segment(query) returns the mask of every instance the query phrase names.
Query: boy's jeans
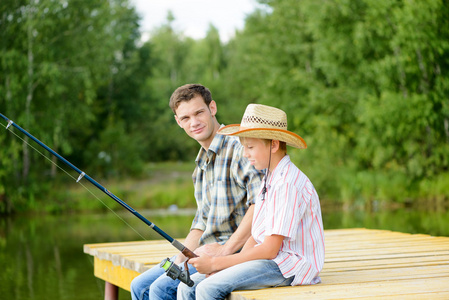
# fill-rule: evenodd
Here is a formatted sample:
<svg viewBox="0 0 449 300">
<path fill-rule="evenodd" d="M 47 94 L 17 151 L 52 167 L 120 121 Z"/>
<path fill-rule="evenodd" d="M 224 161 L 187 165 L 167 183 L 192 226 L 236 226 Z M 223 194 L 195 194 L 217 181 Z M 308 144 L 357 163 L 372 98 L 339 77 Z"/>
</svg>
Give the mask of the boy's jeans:
<svg viewBox="0 0 449 300">
<path fill-rule="evenodd" d="M 133 280 L 131 284 L 131 295 L 133 300 L 141 300 L 145 299 L 158 300 L 165 300 L 176 299 L 176 294 L 178 285 L 186 285 L 178 280 L 174 280 L 167 276 L 164 269 L 157 265 L 136 277 Z M 190 275 L 196 273 L 196 269 L 188 263 Z M 180 267 L 184 270 L 184 263 L 181 263 Z M 172 262 L 176 257 L 176 256 L 171 258 Z"/>
<path fill-rule="evenodd" d="M 197 273 L 191 277 L 196 284 L 191 288 L 184 284 L 180 284 L 178 287 L 177 300 L 200 300 L 223 299 L 234 290 L 246 290 L 280 286 L 286 286 L 290 285 L 294 277 L 286 279 L 282 275 L 276 263 L 271 260 L 255 260 L 239 264 L 219 272 L 207 278 L 203 274 Z"/>
</svg>

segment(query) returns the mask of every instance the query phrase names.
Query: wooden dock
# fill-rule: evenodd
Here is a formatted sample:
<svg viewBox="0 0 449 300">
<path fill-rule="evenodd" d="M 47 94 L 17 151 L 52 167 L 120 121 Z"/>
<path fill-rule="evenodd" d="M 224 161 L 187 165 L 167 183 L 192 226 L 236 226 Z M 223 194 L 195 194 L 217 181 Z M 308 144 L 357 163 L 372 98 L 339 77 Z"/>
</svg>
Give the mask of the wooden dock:
<svg viewBox="0 0 449 300">
<path fill-rule="evenodd" d="M 420 234 L 410 234 L 381 230 L 355 229 L 325 230 L 326 256 L 324 267 L 321 273 L 322 283 L 318 285 L 275 288 L 252 291 L 235 291 L 230 295 L 229 300 L 258 299 L 347 299 L 358 298 L 369 299 L 373 298 L 394 299 L 449 299 L 449 237 L 436 237 Z M 106 282 L 105 299 L 116 299 L 118 287 L 128 290 L 132 279 L 140 273 L 159 263 L 165 258 L 176 254 L 177 250 L 166 241 L 133 242 L 94 244 L 84 245 L 84 252 L 94 256 L 94 275 Z"/>
</svg>

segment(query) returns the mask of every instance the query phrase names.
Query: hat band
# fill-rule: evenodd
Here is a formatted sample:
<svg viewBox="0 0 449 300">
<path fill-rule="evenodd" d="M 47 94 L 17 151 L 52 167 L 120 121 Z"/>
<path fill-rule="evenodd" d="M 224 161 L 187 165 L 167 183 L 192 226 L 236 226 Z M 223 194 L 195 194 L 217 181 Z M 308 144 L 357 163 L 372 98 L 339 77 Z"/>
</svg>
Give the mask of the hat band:
<svg viewBox="0 0 449 300">
<path fill-rule="evenodd" d="M 242 127 L 246 127 L 247 129 L 254 128 L 258 128 L 263 126 L 265 128 L 276 128 L 285 129 L 285 131 L 287 127 L 287 123 L 282 121 L 277 121 L 265 119 L 255 116 L 245 116 L 242 120 L 242 125 L 244 124 L 245 126 L 241 126 L 242 129 Z"/>
</svg>

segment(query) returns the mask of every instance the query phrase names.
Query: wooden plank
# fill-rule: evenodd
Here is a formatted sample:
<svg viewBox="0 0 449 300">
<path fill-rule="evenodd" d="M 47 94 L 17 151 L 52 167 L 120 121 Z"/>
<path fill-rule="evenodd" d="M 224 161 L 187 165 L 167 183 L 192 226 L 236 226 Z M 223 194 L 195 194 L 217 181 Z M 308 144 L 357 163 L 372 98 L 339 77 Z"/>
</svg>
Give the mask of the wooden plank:
<svg viewBox="0 0 449 300">
<path fill-rule="evenodd" d="M 340 244 L 331 240 L 326 240 L 325 242 L 332 243 L 332 247 L 331 252 L 343 252 L 347 250 L 369 249 L 384 248 L 392 248 L 397 247 L 400 243 L 401 247 L 413 247 L 421 244 L 431 246 L 444 246 L 449 247 L 449 240 L 440 240 L 418 239 L 398 239 L 396 240 L 387 240 L 383 239 L 376 241 L 372 240 L 368 241 L 362 240 L 344 243 Z"/>
<path fill-rule="evenodd" d="M 384 254 L 375 253 L 375 255 L 359 255 L 355 253 L 351 256 L 344 256 L 331 258 L 327 258 L 324 263 L 341 262 L 352 262 L 372 260 L 373 261 L 380 261 L 389 259 L 404 258 L 410 258 L 414 257 L 418 259 L 421 257 L 433 257 L 436 259 L 441 256 L 445 256 L 449 255 L 449 251 L 447 250 L 427 252 L 412 252 L 404 250 L 404 253 L 396 252 L 398 253 L 382 253 Z"/>
<path fill-rule="evenodd" d="M 411 295 L 417 294 L 421 294 L 429 295 L 433 293 L 440 293 L 444 294 L 449 292 L 448 287 L 448 277 L 436 277 L 432 278 L 391 281 L 385 281 L 365 283 L 355 283 L 336 285 L 325 285 L 321 284 L 310 286 L 284 287 L 275 289 L 274 293 L 269 293 L 268 289 L 251 291 L 234 291 L 230 300 L 258 299 L 256 300 L 275 299 L 295 300 L 303 298 L 312 299 L 348 299 L 374 297 L 396 296 L 400 297 L 407 298 Z"/>
<path fill-rule="evenodd" d="M 327 285 L 332 284 L 342 284 L 352 282 L 370 282 L 386 280 L 393 280 L 430 278 L 435 277 L 435 273 L 441 276 L 445 276 L 449 278 L 449 266 L 447 265 L 424 266 L 414 267 L 392 268 L 377 269 L 371 270 L 346 271 L 326 272 L 324 269 L 321 275 L 322 283 Z"/>
<path fill-rule="evenodd" d="M 409 294 L 403 295 L 405 294 L 391 295 L 379 297 L 379 296 L 356 298 L 359 299 L 365 299 L 363 300 L 375 299 L 379 300 L 379 298 L 382 298 L 382 300 L 401 300 L 405 299 L 410 300 L 418 300 L 429 299 L 436 300 L 440 299 L 441 300 L 445 300 L 449 299 L 449 291 L 447 292 L 429 292 L 421 293 Z"/>
<path fill-rule="evenodd" d="M 104 244 L 89 244 L 84 246 L 84 252 L 102 260 L 110 261 L 114 266 L 121 266 L 134 271 L 141 273 L 149 269 L 149 265 L 155 265 L 159 263 L 164 259 L 175 255 L 180 252 L 167 242 L 162 241 L 152 241 L 132 242 Z"/>
<path fill-rule="evenodd" d="M 372 260 L 366 260 L 354 262 L 339 262 L 325 263 L 322 272 L 332 272 L 353 271 L 362 270 L 385 269 L 400 268 L 413 267 L 417 267 L 441 265 L 445 265 L 449 267 L 448 256 L 444 256 L 443 258 L 435 259 L 432 257 L 424 257 L 416 259 L 412 258 L 383 259 L 378 261 Z"/>
<path fill-rule="evenodd" d="M 387 299 L 449 299 L 449 238 L 393 232 L 385 230 L 371 230 L 356 228 L 357 229 L 325 230 L 326 256 L 324 267 L 321 273 L 322 283 L 317 285 L 309 286 L 275 288 L 252 291 L 241 291 L 233 292 L 229 299 L 296 299 L 300 298 L 319 299 L 347 299 L 356 298 L 369 299 L 381 297 Z M 84 252 L 95 257 L 94 275 L 121 288 L 128 290 L 132 279 L 140 273 L 158 264 L 165 258 L 177 254 L 178 250 L 165 241 L 140 241 L 137 242 L 90 244 L 84 245 Z"/>
</svg>

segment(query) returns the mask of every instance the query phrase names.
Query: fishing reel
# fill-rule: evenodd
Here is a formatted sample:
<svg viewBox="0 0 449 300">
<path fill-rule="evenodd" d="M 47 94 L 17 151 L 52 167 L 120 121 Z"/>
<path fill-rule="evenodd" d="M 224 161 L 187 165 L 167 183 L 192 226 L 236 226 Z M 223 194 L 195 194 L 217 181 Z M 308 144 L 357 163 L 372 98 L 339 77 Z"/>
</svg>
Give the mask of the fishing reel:
<svg viewBox="0 0 449 300">
<path fill-rule="evenodd" d="M 178 266 L 172 262 L 169 258 L 165 258 L 160 264 L 160 267 L 164 269 L 167 275 L 168 276 L 174 280 L 178 279 L 182 282 L 191 287 L 195 284 L 194 283 L 190 278 L 189 272 L 188 269 L 187 262 L 186 260 L 184 264 L 185 270 L 183 270 Z"/>
</svg>

